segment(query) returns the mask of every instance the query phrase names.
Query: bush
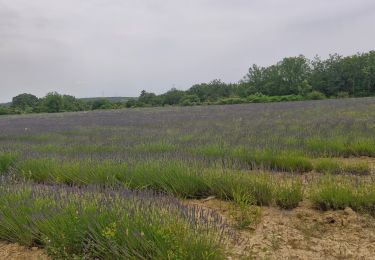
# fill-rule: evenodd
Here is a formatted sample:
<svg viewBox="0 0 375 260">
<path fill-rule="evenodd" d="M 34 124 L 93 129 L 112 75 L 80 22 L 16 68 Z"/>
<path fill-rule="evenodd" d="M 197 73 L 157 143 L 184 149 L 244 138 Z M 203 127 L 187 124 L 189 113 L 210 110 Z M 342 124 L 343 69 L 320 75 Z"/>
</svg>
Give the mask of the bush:
<svg viewBox="0 0 375 260">
<path fill-rule="evenodd" d="M 97 99 L 93 101 L 91 108 L 92 110 L 105 109 L 111 109 L 113 106 L 109 100 L 102 98 L 98 99 Z"/>
<path fill-rule="evenodd" d="M 218 99 L 220 100 L 216 103 L 219 104 L 240 104 L 247 103 L 246 99 L 238 97 L 232 97 L 228 98 L 224 98 Z"/>
<path fill-rule="evenodd" d="M 7 107 L 3 106 L 0 105 L 0 115 L 6 115 L 11 114 L 11 112 Z"/>
<path fill-rule="evenodd" d="M 349 98 L 350 96 L 348 92 L 344 92 L 342 91 L 337 93 L 337 98 Z"/>
<path fill-rule="evenodd" d="M 306 99 L 311 100 L 319 100 L 326 99 L 326 96 L 322 93 L 318 91 L 313 91 L 311 92 L 306 95 Z"/>
</svg>

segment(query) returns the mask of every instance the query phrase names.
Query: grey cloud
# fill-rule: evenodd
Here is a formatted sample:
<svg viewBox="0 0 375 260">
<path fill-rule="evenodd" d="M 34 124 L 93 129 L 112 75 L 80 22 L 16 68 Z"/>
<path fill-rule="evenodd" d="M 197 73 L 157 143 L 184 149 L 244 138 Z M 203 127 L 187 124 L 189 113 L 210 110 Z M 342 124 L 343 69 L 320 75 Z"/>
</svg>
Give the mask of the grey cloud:
<svg viewBox="0 0 375 260">
<path fill-rule="evenodd" d="M 172 87 L 186 88 L 193 84 L 219 78 L 229 82 L 238 81 L 246 72 L 248 67 L 253 63 L 268 65 L 284 57 L 302 54 L 312 57 L 316 54 L 325 56 L 334 51 L 347 55 L 360 51 L 367 51 L 375 47 L 375 7 L 372 0 L 262 0 L 193 0 L 189 1 L 175 0 L 139 0 L 135 1 L 115 0 L 0 0 L 0 102 L 8 101 L 17 93 L 28 92 L 41 96 L 53 90 L 81 97 L 107 95 L 137 96 L 142 89 L 160 93 Z"/>
</svg>

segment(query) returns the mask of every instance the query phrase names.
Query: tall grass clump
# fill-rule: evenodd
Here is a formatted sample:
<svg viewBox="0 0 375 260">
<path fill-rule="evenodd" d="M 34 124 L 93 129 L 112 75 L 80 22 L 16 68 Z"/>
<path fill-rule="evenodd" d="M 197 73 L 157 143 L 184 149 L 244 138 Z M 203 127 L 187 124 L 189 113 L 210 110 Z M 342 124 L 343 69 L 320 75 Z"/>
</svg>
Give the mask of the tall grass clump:
<svg viewBox="0 0 375 260">
<path fill-rule="evenodd" d="M 348 178 L 340 178 L 336 176 L 324 176 L 312 191 L 311 198 L 316 207 L 323 210 L 335 209 L 345 209 L 346 207 L 350 207 L 354 210 L 367 213 L 375 216 L 375 184 L 363 181 L 359 182 L 355 182 Z"/>
<path fill-rule="evenodd" d="M 130 166 L 129 171 L 123 176 L 121 181 L 126 184 L 127 187 L 134 189 L 142 189 L 146 188 L 165 193 L 172 194 L 179 197 L 188 198 L 199 198 L 210 195 L 209 193 L 209 189 L 203 177 L 199 172 L 199 167 L 193 164 L 188 164 L 184 162 L 176 160 L 148 160 L 150 161 L 137 162 Z"/>
<path fill-rule="evenodd" d="M 316 171 L 321 173 L 338 174 L 346 173 L 358 175 L 367 175 L 371 173 L 371 168 L 368 163 L 364 162 L 356 161 L 358 162 L 347 162 L 326 158 L 324 159 L 320 159 L 315 165 L 315 169 Z"/>
<path fill-rule="evenodd" d="M 128 166 L 127 164 L 111 160 L 104 160 L 100 162 L 91 160 L 68 161 L 64 161 L 48 158 L 38 158 L 36 159 L 28 159 L 18 163 L 16 173 L 22 177 L 41 183 L 53 183 L 83 185 L 95 184 L 100 185 L 113 185 L 118 183 L 121 176 L 127 172 Z"/>
<path fill-rule="evenodd" d="M 0 152 L 0 173 L 2 173 L 8 170 L 15 162 L 17 158 L 17 155 L 14 153 L 8 153 Z"/>
<path fill-rule="evenodd" d="M 328 175 L 323 177 L 312 191 L 310 198 L 317 208 L 322 210 L 326 210 L 333 209 L 333 210 L 344 209 L 347 207 L 355 208 L 356 204 L 356 189 L 348 180 L 341 178 L 335 178 Z"/>
<path fill-rule="evenodd" d="M 274 170 L 278 171 L 295 172 L 308 172 L 312 170 L 313 166 L 310 160 L 298 154 L 286 152 L 286 151 L 278 153 L 266 150 L 249 150 L 242 147 L 233 149 L 231 156 L 235 159 L 238 159 L 243 162 L 245 162 L 254 168 L 262 168 Z"/>
<path fill-rule="evenodd" d="M 207 145 L 203 145 L 201 146 L 188 149 L 190 152 L 190 153 L 207 157 L 221 157 L 223 158 L 229 155 L 230 153 L 230 147 L 224 144 L 209 144 Z"/>
<path fill-rule="evenodd" d="M 86 185 L 93 184 L 105 186 L 112 185 L 119 185 L 138 190 L 147 189 L 151 189 L 158 192 L 163 192 L 185 198 L 197 198 L 209 195 L 208 187 L 199 172 L 197 167 L 177 160 L 149 160 L 126 163 L 110 160 L 104 160 L 100 162 L 91 160 L 69 161 L 62 161 L 54 159 L 49 159 L 40 158 L 36 159 L 29 159 L 19 163 L 17 171 L 18 175 L 27 179 L 42 183 L 59 183 L 73 185 Z"/>
<path fill-rule="evenodd" d="M 135 193 L 128 190 L 118 191 L 91 187 L 82 189 L 64 186 L 43 186 L 24 184 L 12 184 L 3 182 L 0 186 L 0 239 L 21 244 L 25 246 L 36 246 L 44 248 L 52 258 L 61 259 L 177 259 L 224 259 L 223 251 L 220 245 L 221 234 L 225 232 L 225 225 L 221 218 L 213 212 L 183 205 L 173 198 L 163 196 L 148 192 Z"/>
<path fill-rule="evenodd" d="M 238 171 L 221 170 L 213 169 L 207 169 L 204 174 L 204 178 L 209 186 L 210 188 L 210 193 L 222 199 L 229 200 L 235 200 L 239 197 L 246 198 L 258 205 L 270 205 L 273 201 L 274 196 L 273 189 L 273 183 L 270 176 L 264 173 L 246 173 Z"/>
<path fill-rule="evenodd" d="M 338 174 L 342 172 L 342 168 L 340 163 L 338 161 L 330 159 L 322 159 L 318 161 L 315 166 L 315 170 L 320 173 L 327 173 L 334 174 Z"/>
<path fill-rule="evenodd" d="M 364 156 L 375 157 L 375 139 L 364 138 L 360 138 L 351 143 L 350 148 L 354 156 Z"/>
<path fill-rule="evenodd" d="M 342 156 L 346 157 L 351 156 L 367 156 L 371 157 L 375 156 L 375 139 L 361 137 L 354 140 L 350 140 L 348 136 L 344 137 L 336 137 L 326 138 L 316 137 L 308 138 L 305 143 L 307 150 L 314 155 L 319 156 Z"/>
<path fill-rule="evenodd" d="M 303 192 L 302 183 L 299 181 L 283 181 L 285 182 L 280 182 L 276 185 L 275 192 L 275 201 L 278 206 L 283 209 L 291 209 L 296 208 L 303 199 Z"/>
</svg>

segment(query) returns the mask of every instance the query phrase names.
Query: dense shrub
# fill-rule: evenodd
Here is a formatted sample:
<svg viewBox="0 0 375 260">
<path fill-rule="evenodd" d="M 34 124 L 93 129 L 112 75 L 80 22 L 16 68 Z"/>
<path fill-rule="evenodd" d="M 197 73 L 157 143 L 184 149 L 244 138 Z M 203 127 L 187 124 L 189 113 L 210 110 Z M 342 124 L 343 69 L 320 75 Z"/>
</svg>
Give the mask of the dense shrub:
<svg viewBox="0 0 375 260">
<path fill-rule="evenodd" d="M 306 99 L 311 100 L 321 100 L 326 98 L 326 96 L 322 93 L 318 91 L 313 91 L 311 92 L 306 95 Z"/>
</svg>

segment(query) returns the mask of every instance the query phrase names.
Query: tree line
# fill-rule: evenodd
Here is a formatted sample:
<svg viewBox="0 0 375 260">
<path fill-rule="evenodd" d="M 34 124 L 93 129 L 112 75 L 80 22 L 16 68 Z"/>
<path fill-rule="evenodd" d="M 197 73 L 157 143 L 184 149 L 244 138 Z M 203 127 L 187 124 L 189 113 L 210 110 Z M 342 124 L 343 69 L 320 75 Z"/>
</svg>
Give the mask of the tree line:
<svg viewBox="0 0 375 260">
<path fill-rule="evenodd" d="M 206 104 L 230 104 L 285 101 L 308 100 L 330 98 L 375 96 L 375 51 L 365 52 L 346 57 L 336 54 L 330 55 L 326 60 L 316 57 L 311 60 L 303 56 L 285 58 L 273 65 L 264 67 L 255 64 L 250 67 L 247 74 L 238 83 L 226 83 L 216 79 L 208 83 L 197 84 L 184 91 L 174 88 L 160 95 L 143 90 L 138 98 L 134 98 L 124 102 L 111 102 L 105 99 L 98 99 L 91 101 L 84 101 L 69 95 L 63 95 L 53 92 L 40 99 L 31 94 L 22 94 L 14 97 L 10 107 L 0 107 L 0 114 L 76 111 L 103 109 L 112 109 L 128 107 L 162 106 L 175 105 L 188 106 Z"/>
</svg>

